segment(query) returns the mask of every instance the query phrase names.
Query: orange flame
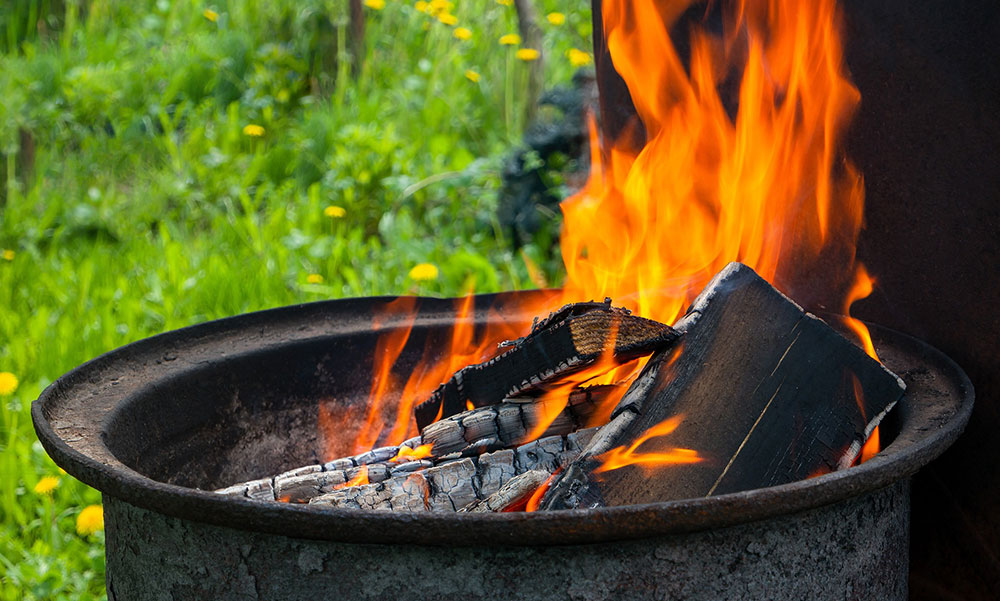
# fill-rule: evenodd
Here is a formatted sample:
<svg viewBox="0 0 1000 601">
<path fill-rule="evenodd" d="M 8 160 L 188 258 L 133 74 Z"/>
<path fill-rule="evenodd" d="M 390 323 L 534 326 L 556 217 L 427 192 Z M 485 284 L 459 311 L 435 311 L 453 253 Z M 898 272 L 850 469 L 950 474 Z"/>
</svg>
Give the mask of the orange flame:
<svg viewBox="0 0 1000 601">
<path fill-rule="evenodd" d="M 345 483 L 339 484 L 333 487 L 334 490 L 337 490 L 350 487 L 365 485 L 369 484 L 368 471 L 368 465 L 362 465 L 357 474 Z"/>
<path fill-rule="evenodd" d="M 408 344 L 418 310 L 416 297 L 401 297 L 386 304 L 376 316 L 374 322 L 376 330 L 385 328 L 385 333 L 378 336 L 372 380 L 364 423 L 357 430 L 352 447 L 353 454 L 362 453 L 380 445 L 395 445 L 417 434 L 413 415 L 413 406 L 429 397 L 435 388 L 462 367 L 486 360 L 496 354 L 498 342 L 522 336 L 530 322 L 510 318 L 493 309 L 489 312 L 486 326 L 477 331 L 474 316 L 474 296 L 470 295 L 455 300 L 455 310 L 447 340 L 430 336 L 426 339 L 422 359 L 410 368 L 405 383 L 393 370 Z M 348 416 L 341 415 L 320 404 L 319 425 L 325 436 L 329 459 L 337 458 L 330 450 L 335 448 L 339 451 L 343 447 L 344 431 L 354 430 Z M 539 309 L 555 305 L 554 295 L 540 298 Z"/>
<path fill-rule="evenodd" d="M 668 36 L 692 1 L 604 0 L 602 7 L 606 38 L 616 68 L 625 81 L 648 139 L 639 153 L 630 147 L 631 137 L 602 149 L 592 126 L 592 172 L 586 187 L 561 205 L 565 217 L 561 245 L 568 276 L 564 288 L 568 299 L 609 297 L 642 315 L 671 324 L 713 275 L 731 261 L 742 261 L 770 282 L 792 287 L 798 273 L 807 271 L 820 254 L 842 254 L 841 267 L 850 270 L 864 197 L 861 175 L 838 152 L 845 125 L 859 101 L 859 93 L 845 77 L 834 0 L 745 0 L 730 3 L 721 37 L 696 24 L 691 28 L 689 68 Z M 739 80 L 738 108 L 732 118 L 719 88 L 734 76 Z"/>
<path fill-rule="evenodd" d="M 855 274 L 855 279 L 846 297 L 843 312 L 846 324 L 856 334 L 867 354 L 877 361 L 881 362 L 877 354 L 868 329 L 863 322 L 850 315 L 850 309 L 854 302 L 868 297 L 874 291 L 875 280 L 869 276 L 864 266 L 858 262 Z"/>
<path fill-rule="evenodd" d="M 420 445 L 413 449 L 405 445 L 400 448 L 396 455 L 389 459 L 389 462 L 412 461 L 423 459 L 432 456 L 432 451 L 433 443 Z"/>
<path fill-rule="evenodd" d="M 546 479 L 544 483 L 535 490 L 528 499 L 525 505 L 524 512 L 534 512 L 538 510 L 541 500 L 560 470 L 557 470 Z"/>
<path fill-rule="evenodd" d="M 378 330 L 383 328 L 383 320 L 389 317 L 402 316 L 402 324 L 389 330 L 378 338 L 375 354 L 375 365 L 373 370 L 372 383 L 368 399 L 368 409 L 366 421 L 355 441 L 354 453 L 361 453 L 372 449 L 382 430 L 383 406 L 388 397 L 388 393 L 393 387 L 391 369 L 401 353 L 410 335 L 416 315 L 416 297 L 401 297 L 389 302 L 384 313 L 377 315 L 373 321 L 373 329 Z"/>
<path fill-rule="evenodd" d="M 682 448 L 672 448 L 666 451 L 647 453 L 641 453 L 637 452 L 640 446 L 652 439 L 670 434 L 679 426 L 683 419 L 680 414 L 667 419 L 649 429 L 629 446 L 617 447 L 596 457 L 603 462 L 592 473 L 597 474 L 621 468 L 630 465 L 638 465 L 645 469 L 653 469 L 664 465 L 685 464 L 698 463 L 704 459 L 694 450 Z"/>
<path fill-rule="evenodd" d="M 868 328 L 862 321 L 850 315 L 850 309 L 854 302 L 868 297 L 874 290 L 875 280 L 871 278 L 862 264 L 858 263 L 855 272 L 855 279 L 845 299 L 844 308 L 845 323 L 853 331 L 860 341 L 866 353 L 875 360 L 881 362 L 877 354 Z M 861 450 L 858 463 L 863 463 L 874 457 L 881 449 L 879 426 L 876 426 L 865 442 Z M 854 390 L 857 401 L 864 416 L 863 393 L 860 384 L 855 375 L 854 380 Z"/>
<path fill-rule="evenodd" d="M 864 463 L 876 455 L 881 449 L 879 427 L 877 426 L 872 432 L 862 447 L 859 459 L 859 463 Z"/>
<path fill-rule="evenodd" d="M 569 374 L 558 381 L 552 389 L 544 393 L 538 406 L 538 422 L 532 426 L 526 437 L 527 440 L 533 440 L 541 437 L 567 405 L 569 397 L 573 390 L 583 383 L 592 381 L 614 370 L 619 364 L 615 359 L 614 354 L 620 322 L 620 318 L 614 318 L 610 326 L 603 347 L 602 353 L 595 363 L 581 370 Z"/>
<path fill-rule="evenodd" d="M 870 459 L 881 450 L 880 439 L 879 426 L 876 426 L 863 445 L 861 449 L 858 457 L 855 461 L 855 465 L 862 463 Z M 854 373 L 851 374 L 854 396 L 862 416 L 867 419 L 867 414 L 864 402 L 864 392 L 860 381 Z M 862 332 L 867 338 L 869 346 L 871 343 L 867 329 L 862 322 L 855 320 L 859 326 Z M 879 358 L 872 356 L 877 360 Z"/>
</svg>

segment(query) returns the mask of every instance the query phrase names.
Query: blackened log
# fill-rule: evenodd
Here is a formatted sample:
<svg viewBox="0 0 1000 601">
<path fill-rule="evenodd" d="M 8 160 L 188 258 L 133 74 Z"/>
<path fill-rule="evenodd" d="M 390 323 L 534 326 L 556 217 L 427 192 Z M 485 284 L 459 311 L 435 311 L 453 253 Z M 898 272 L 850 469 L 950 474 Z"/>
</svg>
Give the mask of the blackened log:
<svg viewBox="0 0 1000 601">
<path fill-rule="evenodd" d="M 546 493 L 542 508 L 631 504 L 710 496 L 782 484 L 851 465 L 868 435 L 904 392 L 902 381 L 818 318 L 803 311 L 745 265 L 733 263 L 720 272 L 696 300 L 688 314 L 675 326 L 686 335 L 676 354 L 664 351 L 653 357 L 583 454 Z M 662 466 L 650 474 L 635 464 L 595 475 L 592 471 L 609 449 L 629 445 L 645 432 L 672 416 L 681 416 L 680 425 L 669 435 L 649 440 L 638 449 L 638 453 L 664 452 L 671 448 L 693 448 L 705 459 L 698 463 Z"/>
<path fill-rule="evenodd" d="M 550 381 L 585 367 L 599 358 L 611 336 L 615 335 L 614 356 L 617 361 L 623 363 L 672 344 L 679 336 L 667 325 L 631 315 L 626 309 L 612 307 L 608 298 L 604 303 L 589 302 L 567 305 L 535 325 L 527 336 L 508 344 L 511 348 L 489 361 L 461 369 L 431 395 L 429 399 L 416 407 L 415 415 L 418 426 L 421 430 L 436 420 L 454 415 L 466 409 L 469 402 L 475 407 L 494 405 L 509 397 L 516 396 L 545 381 Z"/>
</svg>

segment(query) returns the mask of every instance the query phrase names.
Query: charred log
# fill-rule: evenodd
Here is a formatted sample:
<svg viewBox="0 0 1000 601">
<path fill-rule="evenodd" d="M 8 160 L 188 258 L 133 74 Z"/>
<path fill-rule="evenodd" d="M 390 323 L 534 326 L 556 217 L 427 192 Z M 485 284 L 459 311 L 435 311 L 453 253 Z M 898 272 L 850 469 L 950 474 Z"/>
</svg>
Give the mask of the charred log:
<svg viewBox="0 0 1000 601">
<path fill-rule="evenodd" d="M 678 334 L 669 326 L 630 314 L 627 310 L 612 307 L 609 299 L 603 303 L 589 302 L 568 305 L 536 324 L 528 335 L 509 344 L 510 348 L 489 361 L 461 369 L 417 407 L 415 413 L 418 426 L 421 430 L 436 420 L 454 415 L 466 409 L 468 401 L 476 408 L 500 403 L 503 399 L 519 395 L 545 381 L 553 380 L 587 366 L 599 357 L 614 336 L 614 358 L 621 363 L 649 354 L 676 341 Z"/>
<path fill-rule="evenodd" d="M 782 484 L 851 465 L 867 437 L 904 392 L 902 381 L 818 318 L 803 311 L 745 265 L 731 264 L 716 276 L 676 327 L 685 334 L 684 345 L 675 352 L 663 351 L 654 356 L 579 459 L 549 489 L 540 506 L 553 509 L 602 505 L 620 505 L 710 496 Z M 668 436 L 647 440 L 637 451 L 645 453 L 667 452 L 671 447 L 696 449 L 705 461 L 660 467 L 652 477 L 634 464 L 595 475 L 594 469 L 610 449 L 630 445 L 650 429 L 675 415 L 683 419 Z"/>
<path fill-rule="evenodd" d="M 545 437 L 513 450 L 506 449 L 478 456 L 445 461 L 425 470 L 391 477 L 381 482 L 341 488 L 311 499 L 309 504 L 320 506 L 388 511 L 457 511 L 477 501 L 484 501 L 497 493 L 513 478 L 531 471 L 539 471 L 547 475 L 572 462 L 589 442 L 596 429 L 587 429 L 564 436 Z"/>
<path fill-rule="evenodd" d="M 422 470 L 441 462 L 479 456 L 483 453 L 523 446 L 517 452 L 546 454 L 547 450 L 528 444 L 528 433 L 539 424 L 546 405 L 555 401 L 529 397 L 522 397 L 507 400 L 497 405 L 468 410 L 428 426 L 421 435 L 397 445 L 377 448 L 355 456 L 336 459 L 330 462 L 299 467 L 276 476 L 233 485 L 216 491 L 221 494 L 243 496 L 263 500 L 279 500 L 300 503 L 329 492 L 359 474 L 362 467 L 366 467 L 369 482 L 379 482 L 388 478 Z M 609 396 L 621 390 L 617 385 L 601 385 L 572 390 L 565 406 L 541 435 L 541 439 L 552 440 L 592 426 L 593 419 Z M 415 449 L 423 445 L 432 445 L 428 457 L 400 457 L 402 448 Z"/>
</svg>

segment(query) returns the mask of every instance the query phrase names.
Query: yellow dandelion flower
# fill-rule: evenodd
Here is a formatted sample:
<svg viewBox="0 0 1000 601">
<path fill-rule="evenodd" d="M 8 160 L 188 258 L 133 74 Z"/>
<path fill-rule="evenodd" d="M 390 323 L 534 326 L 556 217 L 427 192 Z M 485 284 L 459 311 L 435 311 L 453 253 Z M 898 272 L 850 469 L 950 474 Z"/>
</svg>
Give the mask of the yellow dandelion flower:
<svg viewBox="0 0 1000 601">
<path fill-rule="evenodd" d="M 519 45 L 522 40 L 520 35 L 511 33 L 512 34 L 505 34 L 499 38 L 499 43 L 502 45 Z"/>
<path fill-rule="evenodd" d="M 384 9 L 385 5 L 385 0 L 364 0 L 363 4 L 367 7 L 376 10 L 380 10 Z"/>
<path fill-rule="evenodd" d="M 15 251 L 10 249 L 4 249 L 0 255 L 4 260 L 9 261 L 13 261 L 15 257 Z"/>
<path fill-rule="evenodd" d="M 19 383 L 17 378 L 13 373 L 7 372 L 0 372 L 0 396 L 10 395 L 17 389 Z"/>
<path fill-rule="evenodd" d="M 451 12 L 454 7 L 454 3 L 449 0 L 430 0 L 428 8 L 430 13 L 436 16 L 438 14 Z"/>
<path fill-rule="evenodd" d="M 571 65 L 578 67 L 586 65 L 591 63 L 593 59 L 590 53 L 575 48 L 571 48 L 567 54 Z"/>
<path fill-rule="evenodd" d="M 412 280 L 419 281 L 428 281 L 437 279 L 439 272 L 438 268 L 434 264 L 428 263 L 421 263 L 414 266 L 409 272 L 409 276 Z"/>
<path fill-rule="evenodd" d="M 346 211 L 343 207 L 335 205 L 329 205 L 324 210 L 324 215 L 330 218 L 341 218 L 346 215 Z"/>
<path fill-rule="evenodd" d="M 312 284 L 321 284 L 324 282 L 324 278 L 321 274 L 311 273 L 306 278 L 307 283 Z"/>
<path fill-rule="evenodd" d="M 259 125 L 255 124 L 247 124 L 242 130 L 245 135 L 252 137 L 259 137 L 263 136 L 265 132 L 265 128 Z"/>
<path fill-rule="evenodd" d="M 558 26 L 563 24 L 566 18 L 564 13 L 557 12 L 551 12 L 546 17 L 550 24 Z"/>
<path fill-rule="evenodd" d="M 418 0 L 414 5 L 415 9 L 421 12 L 428 12 L 429 8 L 429 2 L 422 0 Z"/>
<path fill-rule="evenodd" d="M 104 528 L 104 522 L 103 509 L 101 505 L 89 505 L 83 509 L 77 517 L 76 522 L 76 532 L 82 536 L 86 536 Z"/>
<path fill-rule="evenodd" d="M 473 70 L 469 69 L 470 70 L 466 70 L 464 74 L 466 78 L 473 82 L 479 82 L 481 77 L 479 73 Z"/>
<path fill-rule="evenodd" d="M 44 495 L 49 494 L 59 486 L 60 482 L 59 478 L 52 476 L 45 476 L 39 480 L 33 489 L 36 494 Z"/>
<path fill-rule="evenodd" d="M 205 18 L 213 23 L 217 22 L 219 15 L 216 11 L 206 8 L 202 13 Z"/>
<path fill-rule="evenodd" d="M 458 23 L 458 19 L 456 16 L 452 14 L 447 12 L 443 12 L 437 16 L 438 20 L 445 25 L 452 26 Z"/>
<path fill-rule="evenodd" d="M 473 36 L 472 31 L 467 28 L 463 27 L 459 27 L 454 29 L 453 33 L 454 37 L 460 40 L 468 40 Z"/>
<path fill-rule="evenodd" d="M 512 6 L 513 4 L 513 0 L 496 0 L 497 4 L 499 4 L 505 6 Z"/>
<path fill-rule="evenodd" d="M 516 51 L 515 56 L 520 60 L 527 62 L 534 61 L 540 58 L 540 53 L 538 50 L 530 48 L 521 48 Z"/>
</svg>

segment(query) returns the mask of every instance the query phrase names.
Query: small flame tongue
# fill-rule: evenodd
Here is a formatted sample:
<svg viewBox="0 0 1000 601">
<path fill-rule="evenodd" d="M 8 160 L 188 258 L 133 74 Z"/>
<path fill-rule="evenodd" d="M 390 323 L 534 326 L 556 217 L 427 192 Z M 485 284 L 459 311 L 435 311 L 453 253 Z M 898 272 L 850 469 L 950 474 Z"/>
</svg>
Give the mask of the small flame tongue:
<svg viewBox="0 0 1000 601">
<path fill-rule="evenodd" d="M 594 470 L 595 474 L 613 470 L 632 465 L 636 465 L 648 469 L 652 469 L 666 465 L 698 463 L 704 459 L 694 450 L 683 448 L 673 448 L 665 451 L 641 453 L 637 450 L 650 439 L 669 435 L 678 427 L 683 420 L 683 416 L 679 415 L 669 418 L 647 430 L 628 447 L 616 447 L 596 458 L 603 462 Z"/>
</svg>

